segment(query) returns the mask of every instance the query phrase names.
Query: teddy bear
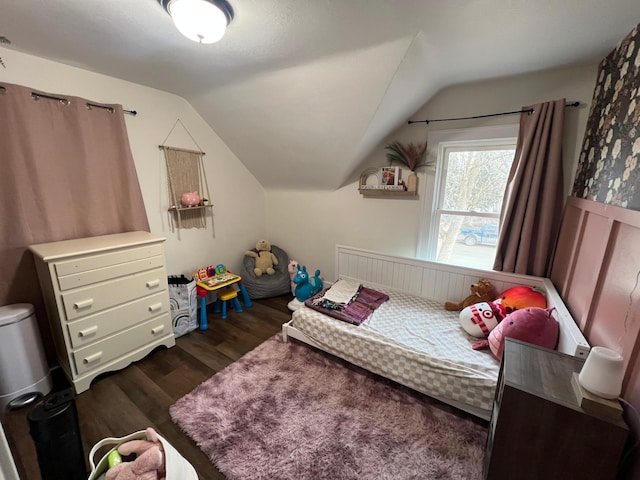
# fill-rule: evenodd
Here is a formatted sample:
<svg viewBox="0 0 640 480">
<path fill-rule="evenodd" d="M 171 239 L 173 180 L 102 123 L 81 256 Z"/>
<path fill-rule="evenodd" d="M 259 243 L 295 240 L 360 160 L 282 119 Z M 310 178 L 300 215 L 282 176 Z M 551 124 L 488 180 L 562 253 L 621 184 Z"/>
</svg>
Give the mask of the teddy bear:
<svg viewBox="0 0 640 480">
<path fill-rule="evenodd" d="M 557 345 L 559 336 L 559 323 L 552 315 L 556 308 L 546 309 L 535 307 L 528 307 L 509 314 L 497 327 L 492 330 L 487 339 L 474 342 L 471 347 L 475 350 L 480 350 L 488 347 L 497 359 L 501 360 L 503 355 L 505 339 L 511 338 L 549 349 L 555 349 Z"/>
<path fill-rule="evenodd" d="M 132 461 L 123 461 L 113 466 L 106 471 L 105 480 L 162 480 L 166 478 L 166 470 L 164 450 L 156 432 L 153 428 L 147 428 L 145 433 L 148 440 L 131 440 L 118 446 L 117 451 L 120 455 L 124 457 L 135 454 L 136 458 Z"/>
<path fill-rule="evenodd" d="M 486 279 L 481 279 L 477 282 L 472 284 L 470 290 L 471 290 L 471 294 L 459 303 L 450 302 L 450 301 L 445 302 L 444 308 L 448 311 L 460 311 L 469 306 L 477 303 L 486 302 L 490 302 L 496 299 L 496 291 L 492 284 Z"/>
<path fill-rule="evenodd" d="M 244 255 L 252 257 L 255 259 L 255 266 L 253 271 L 257 277 L 261 277 L 265 273 L 268 275 L 274 275 L 275 271 L 273 267 L 278 265 L 279 262 L 277 258 L 271 251 L 271 245 L 268 240 L 262 239 L 257 242 L 255 250 L 246 251 Z"/>
</svg>

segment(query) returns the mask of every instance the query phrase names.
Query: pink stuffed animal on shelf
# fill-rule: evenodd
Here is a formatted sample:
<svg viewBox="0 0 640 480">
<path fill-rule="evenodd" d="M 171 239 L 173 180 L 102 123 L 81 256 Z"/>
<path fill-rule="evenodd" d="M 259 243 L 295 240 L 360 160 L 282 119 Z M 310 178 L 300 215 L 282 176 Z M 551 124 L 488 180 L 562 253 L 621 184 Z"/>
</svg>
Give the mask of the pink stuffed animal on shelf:
<svg viewBox="0 0 640 480">
<path fill-rule="evenodd" d="M 135 454 L 136 458 L 132 461 L 124 461 L 110 468 L 106 473 L 105 480 L 164 480 L 166 476 L 165 454 L 161 443 L 155 430 L 151 428 L 146 428 L 146 434 L 147 440 L 131 440 L 120 445 L 117 449 L 121 456 L 127 456 Z"/>
<path fill-rule="evenodd" d="M 197 191 L 193 191 L 195 192 L 186 192 L 182 194 L 181 199 L 181 205 L 185 207 L 193 207 L 199 205 L 200 201 L 200 198 Z"/>
</svg>

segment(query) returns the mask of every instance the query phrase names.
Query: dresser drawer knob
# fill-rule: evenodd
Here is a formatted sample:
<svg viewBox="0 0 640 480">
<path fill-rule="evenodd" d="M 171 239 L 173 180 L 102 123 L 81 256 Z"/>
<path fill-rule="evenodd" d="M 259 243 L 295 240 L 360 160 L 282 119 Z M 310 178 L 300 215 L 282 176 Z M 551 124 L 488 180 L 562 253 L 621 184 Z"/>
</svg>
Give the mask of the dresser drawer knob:
<svg viewBox="0 0 640 480">
<path fill-rule="evenodd" d="M 160 280 L 158 279 L 154 279 L 156 280 L 150 280 L 146 282 L 146 285 L 149 289 L 150 288 L 158 287 L 160 284 Z"/>
<path fill-rule="evenodd" d="M 91 297 L 88 299 L 84 300 L 74 303 L 74 309 L 78 310 L 87 308 L 92 306 L 94 301 Z"/>
<path fill-rule="evenodd" d="M 158 303 L 151 305 L 150 304 L 148 308 L 149 312 L 156 312 L 162 309 L 162 304 L 163 303 L 159 302 Z"/>
<path fill-rule="evenodd" d="M 88 364 L 93 363 L 100 360 L 102 355 L 102 351 L 95 353 L 84 358 L 83 361 L 84 364 Z"/>
<path fill-rule="evenodd" d="M 94 326 L 87 328 L 78 332 L 78 336 L 82 338 L 95 334 L 98 330 L 98 326 Z"/>
<path fill-rule="evenodd" d="M 154 327 L 151 331 L 153 335 L 156 335 L 163 332 L 165 327 L 163 326 L 165 325 L 159 325 L 161 326 Z"/>
</svg>

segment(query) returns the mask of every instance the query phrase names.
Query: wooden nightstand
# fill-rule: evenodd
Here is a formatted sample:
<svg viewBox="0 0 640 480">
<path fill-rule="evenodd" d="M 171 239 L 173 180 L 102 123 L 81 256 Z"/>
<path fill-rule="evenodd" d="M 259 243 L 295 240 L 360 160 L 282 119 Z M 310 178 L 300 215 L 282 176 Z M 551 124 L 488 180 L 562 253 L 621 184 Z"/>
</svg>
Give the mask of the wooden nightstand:
<svg viewBox="0 0 640 480">
<path fill-rule="evenodd" d="M 566 480 L 575 479 L 614 479 L 628 433 L 627 427 L 622 418 L 615 419 L 585 411 L 579 405 L 571 385 L 572 374 L 581 370 L 584 360 L 507 338 L 496 392 L 485 453 L 483 477 L 488 480 L 515 479 L 521 480 L 560 479 Z"/>
</svg>

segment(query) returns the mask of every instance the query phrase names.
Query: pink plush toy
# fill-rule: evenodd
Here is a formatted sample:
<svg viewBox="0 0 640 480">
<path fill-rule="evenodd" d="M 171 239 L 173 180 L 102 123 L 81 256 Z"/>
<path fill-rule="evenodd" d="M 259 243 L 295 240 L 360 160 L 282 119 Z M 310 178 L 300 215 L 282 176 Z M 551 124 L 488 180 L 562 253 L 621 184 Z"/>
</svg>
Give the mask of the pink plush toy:
<svg viewBox="0 0 640 480">
<path fill-rule="evenodd" d="M 130 462 L 123 462 L 110 468 L 106 474 L 106 480 L 164 480 L 166 477 L 166 470 L 164 450 L 155 430 L 151 428 L 146 428 L 146 434 L 147 440 L 132 440 L 124 443 L 117 448 L 118 452 L 123 456 L 135 454 L 137 458 Z"/>
<path fill-rule="evenodd" d="M 288 265 L 288 272 L 290 277 L 291 291 L 293 295 L 295 295 L 296 285 L 293 281 L 297 273 L 298 269 L 298 262 L 294 260 L 291 260 Z"/>
<path fill-rule="evenodd" d="M 189 207 L 197 206 L 200 202 L 200 198 L 197 191 L 193 191 L 195 192 L 187 192 L 182 194 L 181 198 L 181 202 L 182 206 Z"/>
<path fill-rule="evenodd" d="M 497 359 L 502 360 L 505 338 L 512 338 L 550 349 L 556 348 L 559 335 L 559 324 L 552 314 L 555 309 L 544 309 L 537 307 L 531 307 L 519 310 L 508 315 L 489 335 L 488 340 L 481 340 L 473 343 L 472 348 L 477 350 L 489 347 Z"/>
<path fill-rule="evenodd" d="M 498 302 L 482 302 L 465 307 L 460 313 L 459 318 L 462 326 L 467 333 L 475 337 L 481 338 L 489 336 L 490 332 L 505 318 L 506 313 L 504 307 Z"/>
</svg>

